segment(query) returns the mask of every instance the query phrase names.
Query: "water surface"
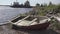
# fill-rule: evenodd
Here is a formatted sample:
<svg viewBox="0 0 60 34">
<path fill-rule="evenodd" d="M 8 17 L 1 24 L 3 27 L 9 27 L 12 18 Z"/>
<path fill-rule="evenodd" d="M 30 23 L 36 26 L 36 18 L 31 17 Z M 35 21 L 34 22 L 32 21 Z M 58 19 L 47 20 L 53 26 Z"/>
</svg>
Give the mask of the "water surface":
<svg viewBox="0 0 60 34">
<path fill-rule="evenodd" d="M 10 20 L 14 17 L 22 13 L 24 13 L 28 12 L 32 10 L 32 8 L 13 8 L 6 6 L 0 6 L 0 24 L 4 23 L 8 20 Z"/>
</svg>

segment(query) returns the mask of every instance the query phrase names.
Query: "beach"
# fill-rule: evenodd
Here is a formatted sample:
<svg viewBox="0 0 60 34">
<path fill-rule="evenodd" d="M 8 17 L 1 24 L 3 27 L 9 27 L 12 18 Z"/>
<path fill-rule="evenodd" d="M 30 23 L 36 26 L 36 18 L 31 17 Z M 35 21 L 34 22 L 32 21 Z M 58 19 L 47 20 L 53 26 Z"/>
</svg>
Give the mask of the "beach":
<svg viewBox="0 0 60 34">
<path fill-rule="evenodd" d="M 26 30 L 22 29 L 18 30 L 12 29 L 12 25 L 9 23 L 10 24 L 1 25 L 0 28 L 0 34 L 60 34 L 56 32 L 51 29 L 41 30 Z"/>
</svg>

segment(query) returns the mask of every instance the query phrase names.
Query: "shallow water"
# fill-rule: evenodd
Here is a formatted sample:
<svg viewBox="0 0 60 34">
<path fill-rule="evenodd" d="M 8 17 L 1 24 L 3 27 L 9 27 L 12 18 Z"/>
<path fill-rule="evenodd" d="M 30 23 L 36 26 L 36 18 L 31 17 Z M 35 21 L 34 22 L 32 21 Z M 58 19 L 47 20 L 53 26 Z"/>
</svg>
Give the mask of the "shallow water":
<svg viewBox="0 0 60 34">
<path fill-rule="evenodd" d="M 28 12 L 32 10 L 32 8 L 13 8 L 6 6 L 0 6 L 0 24 L 4 23 L 8 20 L 10 20 L 14 17 L 20 14 Z"/>
</svg>

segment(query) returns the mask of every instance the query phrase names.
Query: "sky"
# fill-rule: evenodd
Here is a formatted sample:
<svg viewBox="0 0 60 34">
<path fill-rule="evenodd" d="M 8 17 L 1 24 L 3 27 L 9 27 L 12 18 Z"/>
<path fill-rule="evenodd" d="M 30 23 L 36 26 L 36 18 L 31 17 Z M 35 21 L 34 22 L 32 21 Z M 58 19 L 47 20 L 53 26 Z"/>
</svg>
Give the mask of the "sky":
<svg viewBox="0 0 60 34">
<path fill-rule="evenodd" d="M 60 4 L 60 0 L 28 0 L 29 1 L 31 5 L 35 5 L 36 3 L 43 4 L 47 4 L 45 3 L 49 4 L 49 2 L 52 2 L 54 4 Z M 0 0 L 0 5 L 9 5 L 15 1 L 16 0 Z M 24 5 L 25 1 L 28 1 L 26 0 L 19 0 L 18 1 L 21 5 L 23 3 Z"/>
</svg>

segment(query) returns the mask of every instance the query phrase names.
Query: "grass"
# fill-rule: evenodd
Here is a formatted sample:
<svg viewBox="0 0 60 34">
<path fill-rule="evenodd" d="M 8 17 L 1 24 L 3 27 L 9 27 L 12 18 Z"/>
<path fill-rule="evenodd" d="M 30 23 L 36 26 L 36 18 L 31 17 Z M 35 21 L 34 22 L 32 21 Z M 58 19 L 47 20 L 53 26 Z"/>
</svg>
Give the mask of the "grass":
<svg viewBox="0 0 60 34">
<path fill-rule="evenodd" d="M 53 24 L 50 28 L 54 30 L 60 30 L 60 22 L 56 21 L 58 20 L 52 19 L 51 22 L 51 24 Z"/>
</svg>

